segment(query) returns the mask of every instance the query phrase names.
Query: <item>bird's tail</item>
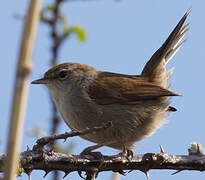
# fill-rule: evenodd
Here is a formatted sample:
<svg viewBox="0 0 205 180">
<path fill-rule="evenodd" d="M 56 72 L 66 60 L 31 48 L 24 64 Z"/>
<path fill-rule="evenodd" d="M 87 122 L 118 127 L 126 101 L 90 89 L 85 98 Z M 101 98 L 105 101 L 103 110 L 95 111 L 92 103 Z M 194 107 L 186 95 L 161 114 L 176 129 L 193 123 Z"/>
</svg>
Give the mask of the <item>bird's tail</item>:
<svg viewBox="0 0 205 180">
<path fill-rule="evenodd" d="M 184 37 L 187 32 L 189 28 L 189 24 L 183 25 L 186 19 L 190 12 L 190 8 L 181 19 L 175 28 L 161 47 L 155 52 L 151 58 L 146 64 L 141 74 L 143 76 L 147 78 L 151 82 L 155 84 L 159 85 L 163 87 L 169 88 L 171 84 L 167 85 L 168 81 L 173 73 L 173 69 L 172 69 L 167 72 L 166 71 L 166 65 L 180 48 L 182 47 L 186 40 L 185 40 L 180 43 L 181 39 Z"/>
</svg>

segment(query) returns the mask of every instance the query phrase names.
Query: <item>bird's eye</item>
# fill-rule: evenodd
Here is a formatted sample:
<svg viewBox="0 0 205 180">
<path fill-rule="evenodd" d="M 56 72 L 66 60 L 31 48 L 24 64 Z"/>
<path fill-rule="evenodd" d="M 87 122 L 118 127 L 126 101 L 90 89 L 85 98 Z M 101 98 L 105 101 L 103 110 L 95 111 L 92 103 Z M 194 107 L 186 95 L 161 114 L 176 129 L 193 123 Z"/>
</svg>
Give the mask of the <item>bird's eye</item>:
<svg viewBox="0 0 205 180">
<path fill-rule="evenodd" d="M 59 72 L 59 78 L 61 79 L 65 79 L 66 78 L 68 73 L 67 72 L 66 70 L 63 70 Z"/>
</svg>

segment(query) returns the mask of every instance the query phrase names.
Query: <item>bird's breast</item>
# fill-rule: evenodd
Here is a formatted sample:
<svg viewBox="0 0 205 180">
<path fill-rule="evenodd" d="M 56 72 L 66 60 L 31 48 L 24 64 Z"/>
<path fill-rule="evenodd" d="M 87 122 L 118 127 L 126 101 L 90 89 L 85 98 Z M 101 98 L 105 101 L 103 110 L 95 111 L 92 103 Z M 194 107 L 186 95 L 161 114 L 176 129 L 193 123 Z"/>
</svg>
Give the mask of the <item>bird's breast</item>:
<svg viewBox="0 0 205 180">
<path fill-rule="evenodd" d="M 70 93 L 67 97 L 62 98 L 60 102 L 58 104 L 57 102 L 58 109 L 61 114 L 62 117 L 66 123 L 71 129 L 79 131 L 79 130 L 83 130 L 87 128 L 101 125 L 102 122 L 100 121 L 102 114 L 101 108 L 98 107 L 93 103 L 87 99 L 83 97 L 80 93 L 78 94 L 74 94 Z"/>
</svg>

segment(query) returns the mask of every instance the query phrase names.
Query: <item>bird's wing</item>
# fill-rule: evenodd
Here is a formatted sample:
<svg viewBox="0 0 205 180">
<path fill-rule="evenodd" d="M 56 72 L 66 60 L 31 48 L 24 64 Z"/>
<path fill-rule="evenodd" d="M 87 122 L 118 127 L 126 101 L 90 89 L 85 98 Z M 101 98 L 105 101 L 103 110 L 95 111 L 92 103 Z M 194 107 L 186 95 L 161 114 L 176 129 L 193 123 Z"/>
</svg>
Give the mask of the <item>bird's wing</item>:
<svg viewBox="0 0 205 180">
<path fill-rule="evenodd" d="M 137 103 L 137 101 L 154 99 L 157 98 L 165 96 L 177 96 L 179 95 L 159 86 L 145 81 L 140 77 L 127 77 L 127 75 L 118 74 L 120 75 L 118 76 L 112 76 L 112 74 L 107 73 L 107 77 L 104 75 L 95 80 L 89 87 L 88 90 L 88 94 L 91 99 L 98 104 L 104 105 L 109 104 L 119 103 L 120 104 L 133 104 Z"/>
<path fill-rule="evenodd" d="M 175 54 L 185 42 L 185 39 L 183 42 L 179 43 L 180 41 L 185 35 L 187 33 L 189 24 L 186 24 L 184 27 L 183 25 L 188 15 L 189 15 L 190 9 L 189 9 L 181 19 L 175 28 L 161 47 L 155 52 L 151 58 L 147 63 L 144 68 L 141 74 L 142 76 L 150 78 L 149 79 L 149 81 L 155 84 L 159 85 L 163 87 L 167 86 L 167 82 L 169 79 L 173 71 L 172 68 L 170 71 L 166 72 L 166 65 L 169 61 Z"/>
</svg>

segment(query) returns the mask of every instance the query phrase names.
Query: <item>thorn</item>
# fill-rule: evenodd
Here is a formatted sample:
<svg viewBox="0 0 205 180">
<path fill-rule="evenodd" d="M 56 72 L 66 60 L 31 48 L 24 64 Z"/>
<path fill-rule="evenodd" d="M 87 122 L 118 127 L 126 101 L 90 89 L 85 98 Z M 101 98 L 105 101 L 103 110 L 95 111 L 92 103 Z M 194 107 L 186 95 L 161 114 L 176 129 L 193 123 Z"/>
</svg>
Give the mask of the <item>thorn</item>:
<svg viewBox="0 0 205 180">
<path fill-rule="evenodd" d="M 31 173 L 32 171 L 25 169 L 24 170 L 24 171 L 27 175 L 29 179 L 30 180 L 31 180 Z M 21 177 L 21 173 L 19 176 Z"/>
<path fill-rule="evenodd" d="M 163 149 L 162 145 L 160 145 L 160 151 L 161 153 L 165 153 L 164 148 Z"/>
<path fill-rule="evenodd" d="M 126 172 L 125 172 L 122 170 L 117 170 L 119 171 L 115 171 L 124 176 L 126 176 Z"/>
<path fill-rule="evenodd" d="M 149 177 L 149 173 L 148 170 L 145 174 L 147 178 L 148 180 L 150 176 Z"/>
<path fill-rule="evenodd" d="M 63 179 L 72 171 L 64 171 L 65 175 L 64 173 Z"/>
<path fill-rule="evenodd" d="M 192 144 L 191 142 L 191 147 L 188 149 L 189 155 L 194 155 L 203 156 L 204 155 L 203 152 L 204 154 L 204 149 L 203 149 L 201 144 L 194 142 Z"/>
<path fill-rule="evenodd" d="M 98 171 L 98 169 L 93 167 L 94 168 L 89 168 L 88 172 L 87 170 L 86 172 L 87 178 L 85 179 L 89 179 L 90 177 L 94 180 L 95 180 L 98 174 L 99 169 Z"/>
<path fill-rule="evenodd" d="M 92 177 L 88 175 L 87 175 L 85 180 L 92 180 Z"/>
<path fill-rule="evenodd" d="M 28 176 L 30 178 L 32 172 L 32 168 L 30 167 L 22 169 L 24 170 L 24 171 Z M 29 178 L 29 180 L 30 180 L 30 179 Z"/>
<path fill-rule="evenodd" d="M 134 170 L 129 170 L 127 173 L 127 174 L 133 171 Z"/>
<path fill-rule="evenodd" d="M 43 177 L 45 178 L 49 173 L 50 172 L 52 171 L 50 170 L 45 170 L 45 173 Z"/>
<path fill-rule="evenodd" d="M 177 171 L 171 174 L 172 175 L 174 175 L 182 171 L 183 170 L 177 170 Z"/>
<path fill-rule="evenodd" d="M 82 171 L 78 171 L 78 175 L 83 179 L 85 180 L 85 179 L 82 175 Z"/>
<path fill-rule="evenodd" d="M 149 179 L 150 175 L 149 177 L 149 172 L 147 171 L 143 172 L 145 173 L 147 179 Z"/>
<path fill-rule="evenodd" d="M 149 174 L 149 170 L 139 170 L 141 171 L 145 174 L 147 179 L 149 179 L 150 178 Z"/>
<path fill-rule="evenodd" d="M 64 139 L 64 142 L 66 142 L 67 138 L 66 136 Z"/>
<path fill-rule="evenodd" d="M 203 149 L 201 144 L 197 143 L 197 155 L 202 155 L 203 157 L 204 153 L 203 155 L 204 150 L 205 149 Z"/>
</svg>

